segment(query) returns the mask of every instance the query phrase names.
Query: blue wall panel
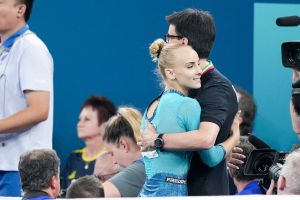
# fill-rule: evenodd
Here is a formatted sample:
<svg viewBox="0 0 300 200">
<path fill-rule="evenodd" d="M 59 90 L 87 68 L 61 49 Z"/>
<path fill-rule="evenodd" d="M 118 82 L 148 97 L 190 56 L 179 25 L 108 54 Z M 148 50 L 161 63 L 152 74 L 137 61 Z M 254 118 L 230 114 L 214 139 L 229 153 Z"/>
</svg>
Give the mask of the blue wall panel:
<svg viewBox="0 0 300 200">
<path fill-rule="evenodd" d="M 300 15 L 300 5 L 284 4 L 275 4 L 255 3 L 254 18 L 254 78 L 253 76 L 254 84 L 254 98 L 256 99 L 258 106 L 258 110 L 255 128 L 255 133 L 265 141 L 269 143 L 273 147 L 279 150 L 287 151 L 291 149 L 292 144 L 299 142 L 293 132 L 289 112 L 289 101 L 291 93 L 291 70 L 283 67 L 281 60 L 281 42 L 290 41 L 300 39 L 300 27 L 278 27 L 275 22 L 276 18 L 283 16 L 296 15 Z"/>
</svg>

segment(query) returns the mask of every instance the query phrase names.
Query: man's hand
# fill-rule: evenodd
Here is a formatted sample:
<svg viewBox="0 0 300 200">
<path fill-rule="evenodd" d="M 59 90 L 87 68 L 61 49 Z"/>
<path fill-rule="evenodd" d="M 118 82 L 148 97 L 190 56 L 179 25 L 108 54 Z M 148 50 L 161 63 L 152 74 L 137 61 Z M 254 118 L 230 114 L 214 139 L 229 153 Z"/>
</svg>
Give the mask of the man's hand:
<svg viewBox="0 0 300 200">
<path fill-rule="evenodd" d="M 143 130 L 141 130 L 141 137 L 139 141 L 138 140 L 138 144 L 142 149 L 142 151 L 146 151 L 154 148 L 154 142 L 158 135 L 154 126 L 148 120 L 147 122 L 147 128 Z"/>
</svg>

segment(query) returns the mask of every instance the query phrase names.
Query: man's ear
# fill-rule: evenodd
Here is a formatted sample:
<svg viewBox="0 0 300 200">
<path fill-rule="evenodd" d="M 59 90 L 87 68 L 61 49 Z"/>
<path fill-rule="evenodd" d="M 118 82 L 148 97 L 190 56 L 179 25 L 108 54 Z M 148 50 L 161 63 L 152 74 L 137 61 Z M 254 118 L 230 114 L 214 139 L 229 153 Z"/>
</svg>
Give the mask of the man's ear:
<svg viewBox="0 0 300 200">
<path fill-rule="evenodd" d="M 175 80 L 176 78 L 176 76 L 173 69 L 171 68 L 168 68 L 164 69 L 166 77 L 168 78 L 166 79 Z"/>
<path fill-rule="evenodd" d="M 278 190 L 283 191 L 284 191 L 284 190 L 286 187 L 286 180 L 284 176 L 280 176 L 278 180 L 277 187 Z"/>
<path fill-rule="evenodd" d="M 183 43 L 184 45 L 188 45 L 189 43 L 189 42 L 188 38 L 184 37 L 183 39 L 182 37 Z"/>
<path fill-rule="evenodd" d="M 59 179 L 55 176 L 51 176 L 50 181 L 50 185 L 51 189 L 54 189 L 58 187 L 58 183 Z"/>
<path fill-rule="evenodd" d="M 20 17 L 23 17 L 25 13 L 26 9 L 26 5 L 25 4 L 21 4 L 19 5 L 18 5 L 16 9 L 17 9 L 17 13 L 18 15 L 16 16 Z"/>
</svg>

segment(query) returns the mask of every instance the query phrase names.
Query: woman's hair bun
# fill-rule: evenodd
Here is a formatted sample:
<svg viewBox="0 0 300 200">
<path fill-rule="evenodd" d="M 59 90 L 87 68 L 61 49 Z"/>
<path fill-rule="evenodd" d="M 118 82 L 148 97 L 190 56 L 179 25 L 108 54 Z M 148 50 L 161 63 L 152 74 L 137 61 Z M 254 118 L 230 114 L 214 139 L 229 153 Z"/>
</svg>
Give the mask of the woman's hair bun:
<svg viewBox="0 0 300 200">
<path fill-rule="evenodd" d="M 165 45 L 166 44 L 164 40 L 162 39 L 158 39 L 156 40 L 151 44 L 149 48 L 151 57 L 155 59 L 158 59 L 160 55 L 161 51 Z"/>
</svg>

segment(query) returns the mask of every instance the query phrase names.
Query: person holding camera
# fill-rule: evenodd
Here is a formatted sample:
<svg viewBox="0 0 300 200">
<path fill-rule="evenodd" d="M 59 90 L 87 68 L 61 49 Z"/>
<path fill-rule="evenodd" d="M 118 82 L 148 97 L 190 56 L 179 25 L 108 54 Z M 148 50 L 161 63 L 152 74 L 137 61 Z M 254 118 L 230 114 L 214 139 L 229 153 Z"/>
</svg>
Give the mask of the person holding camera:
<svg viewBox="0 0 300 200">
<path fill-rule="evenodd" d="M 292 95 L 290 103 L 290 111 L 293 128 L 294 130 L 297 134 L 300 139 L 300 71 L 293 69 L 292 80 L 292 87 L 293 87 L 292 91 Z"/>
<path fill-rule="evenodd" d="M 286 157 L 285 162 L 282 167 L 279 178 L 277 182 L 277 194 L 280 195 L 299 195 L 300 193 L 300 149 L 296 149 L 296 150 L 292 152 Z M 268 195 L 272 194 L 275 186 L 275 182 L 273 179 L 269 188 L 267 192 Z"/>
<path fill-rule="evenodd" d="M 246 163 L 244 163 L 238 168 L 240 169 L 230 169 L 229 171 L 237 190 L 236 196 L 237 195 L 248 195 L 259 194 L 263 194 L 266 192 L 262 190 L 262 189 L 259 183 L 259 181 L 252 177 L 245 174 L 245 169 Z M 240 140 L 240 144 L 237 146 L 243 150 L 243 154 L 247 157 L 249 156 L 251 152 L 255 149 L 254 145 L 251 144 L 248 139 L 248 136 L 241 136 Z"/>
</svg>

